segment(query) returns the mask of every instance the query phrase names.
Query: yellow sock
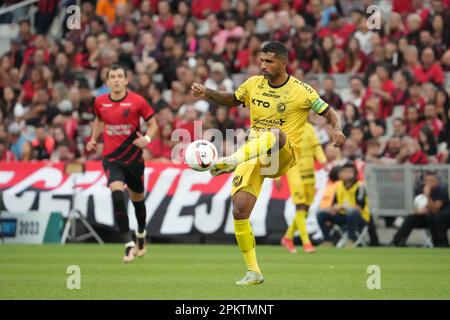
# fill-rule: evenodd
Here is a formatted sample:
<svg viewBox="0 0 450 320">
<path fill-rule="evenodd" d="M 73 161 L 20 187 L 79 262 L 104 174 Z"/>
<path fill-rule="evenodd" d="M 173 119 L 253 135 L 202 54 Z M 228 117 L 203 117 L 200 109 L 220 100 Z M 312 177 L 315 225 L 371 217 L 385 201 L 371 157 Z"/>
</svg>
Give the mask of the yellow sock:
<svg viewBox="0 0 450 320">
<path fill-rule="evenodd" d="M 243 220 L 234 220 L 235 234 L 238 245 L 240 249 L 244 256 L 245 261 L 247 265 L 248 270 L 256 272 L 261 274 L 260 268 L 259 268 L 256 257 L 255 244 L 255 239 L 253 235 L 252 229 L 248 218 Z"/>
<path fill-rule="evenodd" d="M 297 227 L 298 232 L 299 230 L 301 240 L 303 245 L 308 244 L 310 244 L 310 241 L 306 226 L 306 220 L 307 212 L 304 210 L 298 210 L 296 213 L 294 220 Z"/>
<path fill-rule="evenodd" d="M 276 135 L 269 131 L 264 131 L 259 134 L 257 138 L 250 139 L 240 148 L 233 154 L 229 157 L 233 157 L 237 162 L 237 164 L 262 156 L 266 155 L 269 149 L 273 148 L 276 142 Z"/>
<path fill-rule="evenodd" d="M 294 238 L 294 234 L 297 229 L 296 223 L 295 222 L 295 218 L 289 226 L 284 236 L 285 237 L 292 240 Z"/>
</svg>

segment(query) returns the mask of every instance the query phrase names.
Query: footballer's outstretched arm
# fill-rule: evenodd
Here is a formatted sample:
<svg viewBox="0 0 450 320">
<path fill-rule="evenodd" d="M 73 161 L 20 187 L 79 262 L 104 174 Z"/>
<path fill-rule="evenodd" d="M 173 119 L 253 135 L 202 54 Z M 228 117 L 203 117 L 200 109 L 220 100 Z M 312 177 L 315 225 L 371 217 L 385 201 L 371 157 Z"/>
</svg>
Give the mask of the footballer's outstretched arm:
<svg viewBox="0 0 450 320">
<path fill-rule="evenodd" d="M 218 91 L 207 88 L 203 85 L 199 83 L 193 83 L 191 87 L 194 96 L 201 97 L 214 102 L 218 104 L 227 106 L 231 107 L 240 105 L 242 102 L 235 97 L 234 93 L 222 91 Z"/>
<path fill-rule="evenodd" d="M 100 118 L 97 116 L 95 117 L 91 138 L 86 147 L 87 151 L 90 151 L 96 149 L 96 146 L 98 138 L 103 129 L 104 125 L 104 121 Z"/>
<path fill-rule="evenodd" d="M 345 142 L 346 138 L 342 131 L 342 127 L 341 120 L 339 116 L 334 110 L 330 105 L 324 112 L 319 115 L 326 117 L 328 121 L 331 126 L 332 126 L 333 130 L 332 132 L 333 136 L 332 135 L 333 146 L 337 148 L 341 148 Z"/>
</svg>

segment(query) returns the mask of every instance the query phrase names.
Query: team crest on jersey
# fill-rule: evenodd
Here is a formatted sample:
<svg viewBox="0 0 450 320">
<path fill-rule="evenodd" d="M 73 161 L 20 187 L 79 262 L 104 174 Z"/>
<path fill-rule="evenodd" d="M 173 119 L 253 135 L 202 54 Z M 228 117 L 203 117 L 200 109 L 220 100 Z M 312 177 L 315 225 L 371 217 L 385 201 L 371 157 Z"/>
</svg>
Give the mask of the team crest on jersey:
<svg viewBox="0 0 450 320">
<path fill-rule="evenodd" d="M 128 117 L 130 112 L 130 108 L 126 108 L 123 112 L 122 114 L 124 118 L 127 118 Z"/>
<path fill-rule="evenodd" d="M 233 181 L 232 182 L 235 187 L 238 187 L 242 182 L 243 177 L 238 175 L 236 175 L 233 179 Z"/>
<path fill-rule="evenodd" d="M 278 104 L 276 108 L 278 109 L 276 110 L 280 113 L 283 113 L 286 109 L 286 105 L 283 103 L 279 103 L 281 104 Z"/>
</svg>

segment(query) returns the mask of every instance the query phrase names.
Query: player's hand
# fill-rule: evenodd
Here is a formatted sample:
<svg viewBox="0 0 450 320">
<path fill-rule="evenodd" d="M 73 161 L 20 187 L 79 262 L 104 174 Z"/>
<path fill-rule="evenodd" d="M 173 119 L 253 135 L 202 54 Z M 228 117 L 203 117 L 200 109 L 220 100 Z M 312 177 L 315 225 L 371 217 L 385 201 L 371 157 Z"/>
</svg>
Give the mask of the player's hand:
<svg viewBox="0 0 450 320">
<path fill-rule="evenodd" d="M 342 148 L 346 140 L 346 138 L 342 131 L 340 130 L 333 130 L 332 134 L 332 138 L 333 146 L 336 148 Z"/>
<path fill-rule="evenodd" d="M 206 92 L 206 87 L 203 85 L 199 83 L 194 82 L 191 87 L 191 90 L 194 96 L 197 97 L 204 97 Z"/>
<path fill-rule="evenodd" d="M 276 189 L 277 190 L 279 190 L 277 191 L 281 190 L 281 179 L 279 178 L 275 178 L 274 180 L 273 178 L 274 185 Z"/>
<path fill-rule="evenodd" d="M 91 150 L 96 150 L 97 148 L 97 142 L 95 140 L 90 140 L 87 144 L 86 146 L 86 150 L 89 152 L 93 151 Z"/>
<path fill-rule="evenodd" d="M 425 196 L 429 196 L 431 193 L 431 187 L 429 185 L 425 184 L 423 188 L 423 193 Z"/>
<path fill-rule="evenodd" d="M 148 143 L 148 142 L 143 135 L 139 132 L 137 132 L 138 139 L 137 137 L 133 142 L 134 145 L 141 149 L 145 147 Z"/>
</svg>

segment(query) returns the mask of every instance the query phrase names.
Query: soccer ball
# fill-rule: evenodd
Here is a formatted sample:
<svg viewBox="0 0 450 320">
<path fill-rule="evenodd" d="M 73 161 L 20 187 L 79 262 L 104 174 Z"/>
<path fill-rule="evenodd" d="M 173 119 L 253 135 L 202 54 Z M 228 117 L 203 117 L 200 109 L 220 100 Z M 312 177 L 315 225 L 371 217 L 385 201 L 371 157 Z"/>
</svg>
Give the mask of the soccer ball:
<svg viewBox="0 0 450 320">
<path fill-rule="evenodd" d="M 196 140 L 188 145 L 185 154 L 185 160 L 189 167 L 194 170 L 199 172 L 210 170 L 212 166 L 214 161 L 218 159 L 218 153 L 216 148 L 214 144 L 207 140 Z"/>
<path fill-rule="evenodd" d="M 423 194 L 420 194 L 416 196 L 414 200 L 414 207 L 419 210 L 425 208 L 427 206 L 428 202 L 428 198 Z"/>
</svg>

